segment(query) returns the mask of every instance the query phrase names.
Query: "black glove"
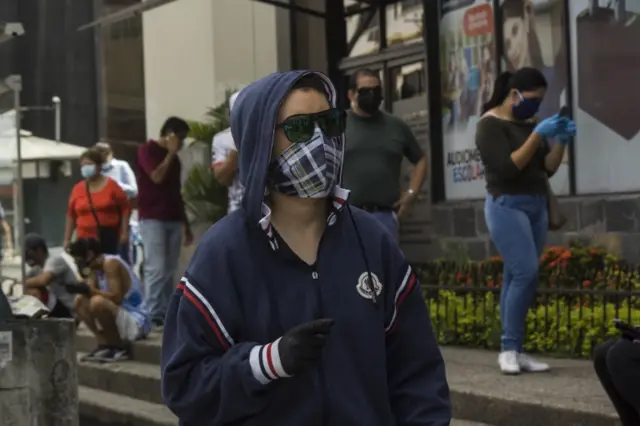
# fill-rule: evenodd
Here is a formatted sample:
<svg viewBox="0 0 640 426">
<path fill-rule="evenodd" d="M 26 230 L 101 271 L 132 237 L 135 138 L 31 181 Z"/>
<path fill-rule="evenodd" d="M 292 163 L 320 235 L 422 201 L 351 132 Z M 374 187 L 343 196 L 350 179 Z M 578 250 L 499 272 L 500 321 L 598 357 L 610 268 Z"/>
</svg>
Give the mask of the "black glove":
<svg viewBox="0 0 640 426">
<path fill-rule="evenodd" d="M 295 375 L 315 365 L 321 356 L 327 337 L 334 323 L 334 319 L 321 319 L 302 324 L 291 329 L 281 338 L 278 344 L 280 360 L 283 370 L 289 375 Z"/>
</svg>

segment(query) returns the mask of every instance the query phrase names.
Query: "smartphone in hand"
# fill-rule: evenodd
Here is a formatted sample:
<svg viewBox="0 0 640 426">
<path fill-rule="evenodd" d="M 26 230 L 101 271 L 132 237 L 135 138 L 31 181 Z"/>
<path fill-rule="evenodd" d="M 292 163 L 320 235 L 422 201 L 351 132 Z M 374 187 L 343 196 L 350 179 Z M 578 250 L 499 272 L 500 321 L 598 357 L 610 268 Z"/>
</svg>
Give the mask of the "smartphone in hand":
<svg viewBox="0 0 640 426">
<path fill-rule="evenodd" d="M 65 287 L 67 291 L 71 294 L 89 295 L 91 292 L 91 288 L 85 283 L 80 282 L 76 283 L 69 283 L 65 284 Z"/>
</svg>

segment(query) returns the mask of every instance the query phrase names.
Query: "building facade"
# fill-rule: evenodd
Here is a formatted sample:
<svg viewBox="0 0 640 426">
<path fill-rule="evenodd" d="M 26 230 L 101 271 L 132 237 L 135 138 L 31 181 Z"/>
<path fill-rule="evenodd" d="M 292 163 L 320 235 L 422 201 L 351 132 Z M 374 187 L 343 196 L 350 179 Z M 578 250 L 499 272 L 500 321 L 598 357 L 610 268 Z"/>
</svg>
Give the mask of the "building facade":
<svg viewBox="0 0 640 426">
<path fill-rule="evenodd" d="M 602 244 L 630 259 L 640 260 L 640 206 L 637 194 L 640 184 L 637 162 L 640 138 L 633 98 L 640 87 L 633 77 L 640 68 L 640 45 L 634 42 L 640 32 L 640 5 L 628 0 L 609 2 L 591 0 L 404 0 L 379 2 L 348 0 L 146 0 L 163 4 L 142 14 L 146 135 L 155 138 L 163 119 L 172 114 L 200 120 L 208 108 L 221 102 L 226 88 L 239 87 L 273 71 L 308 67 L 327 72 L 345 97 L 347 76 L 363 66 L 379 71 L 383 82 L 386 110 L 408 121 L 430 158 L 430 177 L 410 217 L 402 224 L 403 249 L 414 262 L 461 250 L 473 258 L 483 258 L 496 253 L 489 239 L 483 216 L 484 170 L 475 146 L 474 133 L 481 107 L 492 92 L 494 79 L 500 72 L 531 65 L 543 71 L 550 86 L 540 114 L 545 117 L 568 105 L 579 130 L 558 173 L 550 181 L 555 192 L 562 196 L 562 205 L 570 220 L 562 231 L 549 234 L 549 242 L 555 244 L 579 237 Z"/>
</svg>

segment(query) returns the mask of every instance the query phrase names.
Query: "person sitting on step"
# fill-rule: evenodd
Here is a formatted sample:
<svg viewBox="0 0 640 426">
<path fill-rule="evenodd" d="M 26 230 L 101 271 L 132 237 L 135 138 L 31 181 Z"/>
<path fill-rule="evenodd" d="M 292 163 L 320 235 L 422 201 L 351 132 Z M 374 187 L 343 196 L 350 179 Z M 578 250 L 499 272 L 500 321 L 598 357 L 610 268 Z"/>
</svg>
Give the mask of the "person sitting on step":
<svg viewBox="0 0 640 426">
<path fill-rule="evenodd" d="M 142 307 L 143 300 L 140 282 L 127 263 L 117 255 L 103 254 L 99 241 L 93 238 L 77 240 L 70 245 L 69 252 L 74 259 L 80 272 L 86 279 L 84 284 L 72 290 L 75 294 L 75 311 L 81 320 L 96 337 L 99 346 L 82 359 L 107 362 L 128 359 L 128 343 L 145 338 L 151 330 L 151 320 Z"/>
<path fill-rule="evenodd" d="M 72 261 L 65 259 L 64 253 L 56 254 L 50 254 L 46 241 L 42 236 L 31 232 L 24 237 L 24 252 L 25 260 L 30 269 L 24 284 L 26 293 L 39 299 L 50 311 L 48 316 L 54 318 L 74 318 L 73 311 L 74 296 L 67 291 L 66 285 L 77 283 L 79 279 L 76 275 Z"/>
</svg>

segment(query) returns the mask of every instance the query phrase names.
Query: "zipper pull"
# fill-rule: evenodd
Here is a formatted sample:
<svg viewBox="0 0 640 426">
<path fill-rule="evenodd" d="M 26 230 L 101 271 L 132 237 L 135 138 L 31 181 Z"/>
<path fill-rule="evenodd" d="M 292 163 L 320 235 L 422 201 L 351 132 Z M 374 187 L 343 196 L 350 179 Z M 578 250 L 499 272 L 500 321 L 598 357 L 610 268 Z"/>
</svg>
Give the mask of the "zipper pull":
<svg viewBox="0 0 640 426">
<path fill-rule="evenodd" d="M 318 273 L 315 271 L 313 271 L 312 274 L 312 279 L 317 280 L 318 278 Z"/>
</svg>

